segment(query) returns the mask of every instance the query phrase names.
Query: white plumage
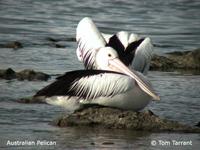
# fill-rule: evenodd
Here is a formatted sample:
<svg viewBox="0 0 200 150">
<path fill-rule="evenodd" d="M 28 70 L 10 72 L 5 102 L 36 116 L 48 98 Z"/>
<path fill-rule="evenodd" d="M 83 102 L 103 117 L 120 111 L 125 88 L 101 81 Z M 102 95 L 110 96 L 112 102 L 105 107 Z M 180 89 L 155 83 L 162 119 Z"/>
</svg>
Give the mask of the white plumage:
<svg viewBox="0 0 200 150">
<path fill-rule="evenodd" d="M 63 95 L 46 97 L 47 103 L 55 105 L 62 106 L 71 111 L 80 108 L 84 104 L 99 104 L 104 106 L 108 106 L 115 107 L 123 109 L 128 109 L 136 111 L 143 109 L 150 101 L 152 98 L 143 91 L 139 87 L 133 79 L 126 75 L 121 74 L 117 73 L 109 73 L 100 73 L 96 75 L 85 76 L 77 79 L 77 78 L 68 85 L 64 84 L 64 86 L 69 86 L 69 89 L 65 92 L 63 92 Z M 50 85 L 46 91 L 51 90 L 49 89 L 55 87 L 54 85 Z M 64 77 L 67 81 L 68 75 Z M 145 77 L 141 75 L 144 81 Z M 150 87 L 150 83 L 147 83 Z M 60 85 L 63 89 L 63 85 Z M 69 94 L 72 92 L 73 90 L 73 94 Z"/>
<path fill-rule="evenodd" d="M 125 52 L 127 47 L 131 45 L 133 43 L 138 41 L 142 39 L 141 37 L 140 37 L 136 34 L 131 33 L 131 34 L 125 31 L 121 31 L 115 34 L 110 34 L 100 33 L 93 21 L 89 18 L 87 17 L 82 19 L 79 23 L 77 27 L 77 33 L 76 38 L 78 43 L 78 47 L 76 51 L 78 59 L 84 63 L 87 70 L 88 69 L 97 69 L 98 67 L 96 63 L 95 65 L 95 58 L 94 58 L 96 54 L 99 49 L 106 46 L 106 43 L 109 43 L 109 40 L 114 36 L 116 36 L 118 40 L 119 40 L 117 44 L 122 44 L 124 48 L 123 50 L 125 54 Z M 133 69 L 137 71 L 141 72 L 146 75 L 149 69 L 150 62 L 153 55 L 153 46 L 151 41 L 149 37 L 147 37 L 143 39 L 143 40 L 138 46 L 130 52 L 130 56 L 131 54 L 133 58 L 130 63 Z M 120 55 L 119 52 L 118 55 Z"/>
<path fill-rule="evenodd" d="M 125 109 L 137 111 L 143 109 L 152 99 L 159 100 L 159 98 L 153 89 L 150 83 L 142 73 L 147 73 L 149 65 L 153 52 L 153 47 L 149 38 L 142 39 L 138 35 L 129 33 L 124 31 L 119 32 L 115 35 L 109 35 L 99 32 L 93 21 L 89 18 L 83 18 L 77 26 L 77 33 L 76 38 L 78 43 L 77 54 L 78 59 L 84 63 L 86 70 L 81 70 L 69 72 L 59 78 L 51 84 L 37 92 L 36 96 L 40 96 L 45 97 L 47 103 L 55 105 L 63 106 L 69 110 L 74 110 L 80 108 L 84 104 L 97 104 L 105 106 L 116 107 L 121 109 Z M 131 69 L 125 66 L 132 63 L 134 70 L 129 70 Z M 124 64 L 120 61 L 123 61 L 128 64 Z M 127 59 L 126 60 L 126 56 L 131 58 Z"/>
</svg>

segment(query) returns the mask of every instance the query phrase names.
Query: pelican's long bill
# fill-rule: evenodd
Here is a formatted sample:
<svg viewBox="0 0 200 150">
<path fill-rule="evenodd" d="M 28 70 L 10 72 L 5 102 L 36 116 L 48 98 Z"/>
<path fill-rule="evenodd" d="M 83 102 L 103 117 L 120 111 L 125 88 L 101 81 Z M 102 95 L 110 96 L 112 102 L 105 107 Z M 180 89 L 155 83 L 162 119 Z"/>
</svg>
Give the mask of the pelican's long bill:
<svg viewBox="0 0 200 150">
<path fill-rule="evenodd" d="M 152 88 L 151 88 L 138 76 L 136 71 L 132 70 L 132 71 L 121 62 L 118 58 L 114 58 L 114 59 L 109 60 L 109 66 L 111 70 L 114 70 L 125 74 L 129 76 L 135 80 L 141 89 L 149 95 L 155 100 L 160 100 L 160 97 L 154 92 Z"/>
</svg>

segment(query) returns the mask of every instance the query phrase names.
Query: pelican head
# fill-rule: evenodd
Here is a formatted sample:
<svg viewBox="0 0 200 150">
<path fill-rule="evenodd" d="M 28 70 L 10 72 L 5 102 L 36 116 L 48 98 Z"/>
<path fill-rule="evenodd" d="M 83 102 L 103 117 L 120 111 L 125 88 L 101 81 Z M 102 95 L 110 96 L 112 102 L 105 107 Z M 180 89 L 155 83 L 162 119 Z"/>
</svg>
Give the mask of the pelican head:
<svg viewBox="0 0 200 150">
<path fill-rule="evenodd" d="M 98 68 L 96 69 L 106 70 L 117 71 L 119 70 L 114 70 L 117 68 L 111 68 L 114 67 L 110 65 L 110 61 L 111 61 L 118 58 L 118 54 L 117 53 L 113 48 L 109 47 L 103 47 L 105 48 L 100 48 L 97 52 L 96 57 L 95 61 L 96 59 L 96 64 Z"/>
<path fill-rule="evenodd" d="M 121 62 L 116 51 L 113 48 L 109 47 L 102 47 L 104 48 L 99 48 L 99 49 L 96 54 L 96 62 L 95 62 L 98 67 L 97 69 L 106 70 L 114 71 L 122 73 L 129 76 L 135 80 L 141 89 L 149 95 L 155 100 L 160 100 L 159 96 L 156 96 L 158 95 L 154 93 L 153 89 L 146 84 L 139 76 L 137 72 L 133 70 L 131 70 Z"/>
</svg>

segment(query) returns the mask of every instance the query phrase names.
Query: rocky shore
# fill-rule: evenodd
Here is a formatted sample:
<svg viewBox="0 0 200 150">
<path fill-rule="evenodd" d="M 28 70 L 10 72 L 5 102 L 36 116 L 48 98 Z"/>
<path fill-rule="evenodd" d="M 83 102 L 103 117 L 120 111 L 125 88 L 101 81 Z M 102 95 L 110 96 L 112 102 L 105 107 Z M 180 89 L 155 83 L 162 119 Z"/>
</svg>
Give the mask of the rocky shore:
<svg viewBox="0 0 200 150">
<path fill-rule="evenodd" d="M 160 132 L 172 132 L 193 133 L 200 133 L 200 128 L 196 127 L 193 127 L 181 124 L 175 121 L 171 121 L 166 119 L 162 119 L 157 116 L 152 112 L 150 110 L 142 112 L 137 112 L 121 110 L 113 108 L 105 107 L 91 107 L 84 109 L 80 110 L 68 115 L 64 116 L 61 117 L 55 120 L 54 120 L 52 124 L 61 127 L 75 127 L 79 126 L 95 127 L 99 128 L 120 129 L 128 129 L 138 131 Z"/>
<path fill-rule="evenodd" d="M 155 71 L 185 71 L 194 72 L 192 71 L 200 72 L 200 49 L 197 49 L 192 51 L 178 52 L 165 53 L 167 54 L 164 56 L 154 55 L 150 65 L 150 70 Z M 15 72 L 13 69 L 9 68 L 7 69 L 0 69 L 0 79 L 4 79 L 9 80 L 13 79 L 24 80 L 34 81 L 41 80 L 45 81 L 49 79 L 50 77 L 50 75 L 41 72 L 37 72 L 35 71 L 30 69 L 26 69 L 19 72 Z"/>
<path fill-rule="evenodd" d="M 33 70 L 29 69 L 25 69 L 21 71 L 17 72 L 16 73 L 13 69 L 9 68 L 7 69 L 0 69 L 0 79 L 7 79 L 5 80 L 17 79 L 21 81 L 25 80 L 32 81 L 47 81 L 50 77 L 50 75 L 40 72 L 37 72 Z"/>
<path fill-rule="evenodd" d="M 177 71 L 181 70 L 186 71 L 200 71 L 200 48 L 190 51 L 178 51 L 167 53 L 166 53 L 163 55 L 157 55 L 156 53 L 152 59 L 150 66 L 150 70 L 155 71 Z M 57 38 L 47 37 L 46 40 L 48 41 L 48 45 L 52 47 L 59 48 L 64 48 L 68 47 L 67 42 L 75 42 L 75 38 L 70 37 L 66 38 L 66 37 Z M 19 41 L 12 41 L 4 44 L 0 44 L 0 48 L 11 48 L 17 50 L 15 49 L 23 48 L 23 43 Z"/>
<path fill-rule="evenodd" d="M 0 48 L 11 48 L 15 50 L 21 48 L 23 48 L 23 44 L 21 42 L 17 41 L 10 41 L 12 42 L 3 43 L 5 44 L 0 44 Z"/>
<path fill-rule="evenodd" d="M 165 56 L 161 56 L 155 55 L 152 60 L 150 66 L 150 70 L 166 71 L 183 70 L 187 70 L 185 71 L 192 70 L 200 71 L 200 49 L 197 49 L 192 51 L 187 51 L 183 52 L 179 51 L 168 53 L 167 52 Z"/>
<path fill-rule="evenodd" d="M 45 100 L 37 97 L 33 97 L 29 96 L 31 97 L 26 97 L 18 99 L 17 102 L 22 103 L 30 104 L 35 103 L 41 103 L 46 104 Z"/>
</svg>

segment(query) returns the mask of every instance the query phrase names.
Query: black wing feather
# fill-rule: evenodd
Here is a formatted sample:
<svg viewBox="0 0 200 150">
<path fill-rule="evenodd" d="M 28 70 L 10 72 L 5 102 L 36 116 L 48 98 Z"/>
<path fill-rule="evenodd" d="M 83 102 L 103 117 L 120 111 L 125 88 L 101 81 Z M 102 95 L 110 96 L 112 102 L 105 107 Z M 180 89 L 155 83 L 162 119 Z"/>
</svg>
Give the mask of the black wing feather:
<svg viewBox="0 0 200 150">
<path fill-rule="evenodd" d="M 135 42 L 130 43 L 124 51 L 126 59 L 126 61 L 128 65 L 132 64 L 133 59 L 135 55 L 135 52 L 137 48 L 144 40 L 144 38 L 141 39 L 137 41 L 133 41 Z"/>
<path fill-rule="evenodd" d="M 111 37 L 106 45 L 107 46 L 109 46 L 116 50 L 119 56 L 119 59 L 127 66 L 131 65 L 135 54 L 135 51 L 140 44 L 141 44 L 144 39 L 144 38 L 141 39 L 137 41 L 135 41 L 131 43 L 125 48 L 124 46 L 119 39 L 116 34 Z"/>
<path fill-rule="evenodd" d="M 56 78 L 56 81 L 45 87 L 37 92 L 34 96 L 34 97 L 41 96 L 49 97 L 54 96 L 67 96 L 65 95 L 72 96 L 77 96 L 77 91 L 71 87 L 76 81 L 84 77 L 97 75 L 105 73 L 109 73 L 122 74 L 117 72 L 104 70 L 76 70 L 78 71 L 74 71 L 68 72 L 63 75 Z M 87 96 L 85 95 L 80 95 L 84 98 Z"/>
<path fill-rule="evenodd" d="M 124 53 L 125 47 L 124 46 L 118 38 L 116 34 L 111 37 L 106 45 L 107 46 L 111 47 L 117 51 L 119 58 L 124 64 L 128 66 L 129 65 L 127 61 L 125 51 Z"/>
</svg>

